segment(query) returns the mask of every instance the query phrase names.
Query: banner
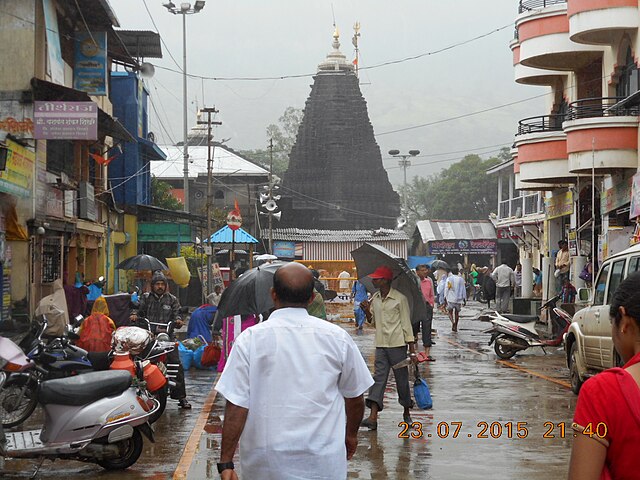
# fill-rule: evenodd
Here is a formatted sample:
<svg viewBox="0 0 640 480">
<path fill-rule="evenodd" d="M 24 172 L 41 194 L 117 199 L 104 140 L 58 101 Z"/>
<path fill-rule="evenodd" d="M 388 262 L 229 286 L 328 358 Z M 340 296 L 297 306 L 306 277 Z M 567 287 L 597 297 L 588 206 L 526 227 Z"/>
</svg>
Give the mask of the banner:
<svg viewBox="0 0 640 480">
<path fill-rule="evenodd" d="M 107 95 L 107 36 L 106 32 L 84 32 L 76 32 L 75 40 L 74 88 L 95 96 L 103 96 Z"/>
<path fill-rule="evenodd" d="M 548 220 L 572 214 L 574 209 L 573 192 L 570 190 L 567 192 L 547 198 L 545 198 L 545 208 Z"/>
<path fill-rule="evenodd" d="M 459 254 L 482 254 L 495 255 L 497 252 L 497 240 L 438 240 L 429 242 L 429 254 L 434 255 Z"/>
<path fill-rule="evenodd" d="M 27 198 L 32 196 L 32 190 L 34 174 L 34 166 L 36 157 L 34 152 L 22 146 L 17 143 L 7 139 L 8 150 L 6 168 L 0 171 L 0 191 L 9 193 L 18 197 Z"/>
<path fill-rule="evenodd" d="M 632 178 L 632 188 L 630 209 L 629 218 L 633 219 L 640 216 L 640 173 L 636 173 Z"/>
<path fill-rule="evenodd" d="M 91 102 L 35 101 L 34 106 L 34 119 L 35 127 L 34 138 L 50 140 L 97 140 L 98 112 L 97 104 Z"/>
<path fill-rule="evenodd" d="M 285 258 L 292 259 L 296 257 L 296 246 L 295 242 L 285 241 L 273 241 L 273 255 L 274 255 L 280 258 Z"/>
</svg>

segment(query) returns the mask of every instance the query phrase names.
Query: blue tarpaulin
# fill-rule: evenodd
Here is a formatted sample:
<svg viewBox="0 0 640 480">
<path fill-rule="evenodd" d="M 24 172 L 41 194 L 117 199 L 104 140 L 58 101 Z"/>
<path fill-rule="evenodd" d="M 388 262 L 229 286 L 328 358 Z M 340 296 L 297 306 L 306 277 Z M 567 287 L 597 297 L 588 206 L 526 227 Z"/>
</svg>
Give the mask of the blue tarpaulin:
<svg viewBox="0 0 640 480">
<path fill-rule="evenodd" d="M 424 264 L 430 265 L 437 257 L 435 256 L 409 256 L 407 262 L 410 268 L 414 269 L 417 265 Z"/>
<path fill-rule="evenodd" d="M 211 235 L 210 240 L 213 243 L 227 243 L 231 244 L 233 241 L 233 232 L 227 225 Z M 252 236 L 241 228 L 235 231 L 235 243 L 246 244 L 256 244 L 260 242 Z M 204 242 L 207 242 L 206 238 Z"/>
</svg>

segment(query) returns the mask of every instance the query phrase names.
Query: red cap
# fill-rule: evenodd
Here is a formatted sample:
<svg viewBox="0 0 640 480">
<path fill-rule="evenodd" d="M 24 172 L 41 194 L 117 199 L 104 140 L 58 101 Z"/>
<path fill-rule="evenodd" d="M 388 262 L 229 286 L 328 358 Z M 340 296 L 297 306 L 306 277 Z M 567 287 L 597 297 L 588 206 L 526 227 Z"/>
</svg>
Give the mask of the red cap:
<svg viewBox="0 0 640 480">
<path fill-rule="evenodd" d="M 373 273 L 369 275 L 370 278 L 375 279 L 381 279 L 392 280 L 393 278 L 393 272 L 389 267 L 385 266 L 379 266 Z"/>
</svg>

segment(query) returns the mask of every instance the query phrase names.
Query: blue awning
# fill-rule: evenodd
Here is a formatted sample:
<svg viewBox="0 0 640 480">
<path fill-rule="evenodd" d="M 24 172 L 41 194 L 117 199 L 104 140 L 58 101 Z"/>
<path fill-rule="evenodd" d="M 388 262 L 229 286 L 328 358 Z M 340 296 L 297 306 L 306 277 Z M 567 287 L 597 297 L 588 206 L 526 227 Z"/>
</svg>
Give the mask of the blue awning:
<svg viewBox="0 0 640 480">
<path fill-rule="evenodd" d="M 210 236 L 211 243 L 226 243 L 231 244 L 233 241 L 233 231 L 227 225 Z M 260 242 L 252 236 L 241 228 L 235 231 L 235 243 L 256 244 Z"/>
<path fill-rule="evenodd" d="M 166 154 L 153 142 L 143 138 L 138 137 L 137 141 L 145 161 L 166 160 Z"/>
</svg>

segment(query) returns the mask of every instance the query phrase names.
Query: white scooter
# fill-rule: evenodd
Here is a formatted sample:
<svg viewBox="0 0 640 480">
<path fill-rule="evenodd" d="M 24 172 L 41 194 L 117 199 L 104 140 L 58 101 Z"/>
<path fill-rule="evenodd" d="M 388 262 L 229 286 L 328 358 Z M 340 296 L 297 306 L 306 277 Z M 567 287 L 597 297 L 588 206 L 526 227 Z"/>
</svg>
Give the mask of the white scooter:
<svg viewBox="0 0 640 480">
<path fill-rule="evenodd" d="M 521 315 L 493 313 L 489 315 L 493 326 L 482 333 L 492 333 L 489 345 L 495 342 L 494 349 L 497 356 L 502 359 L 508 359 L 512 357 L 519 351 L 534 347 L 551 347 L 561 345 L 564 336 L 571 324 L 572 316 L 561 308 L 555 306 L 560 298 L 559 294 L 546 302 L 539 308 L 542 310 L 546 309 L 549 313 L 554 334 L 550 337 L 544 337 L 536 330 L 535 325 L 540 317 L 533 315 Z"/>
<path fill-rule="evenodd" d="M 153 442 L 153 431 L 147 420 L 158 408 L 158 402 L 148 394 L 141 373 L 134 379 L 129 371 L 109 371 L 91 372 L 68 378 L 49 380 L 42 382 L 38 391 L 38 400 L 45 413 L 44 427 L 39 430 L 21 431 L 5 433 L 0 424 L 0 454 L 7 458 L 69 459 L 95 463 L 106 469 L 113 470 L 126 469 L 135 463 L 142 452 L 143 446 L 142 433 Z M 15 343 L 8 339 L 0 337 L 0 376 L 0 389 L 6 378 L 5 372 L 20 372 L 33 367 L 32 362 Z"/>
</svg>

